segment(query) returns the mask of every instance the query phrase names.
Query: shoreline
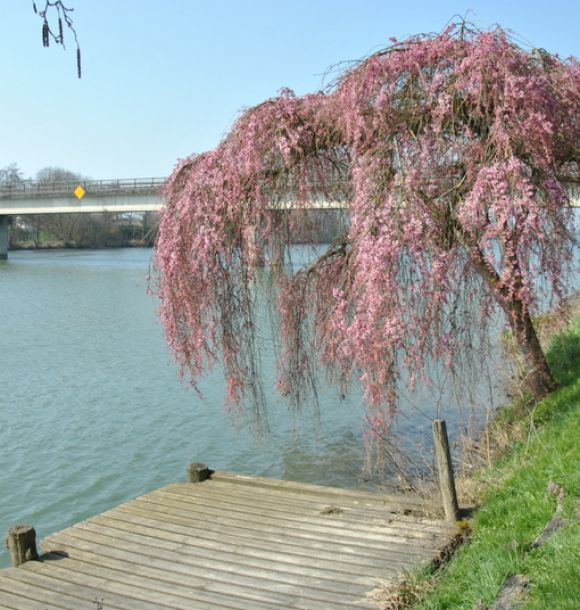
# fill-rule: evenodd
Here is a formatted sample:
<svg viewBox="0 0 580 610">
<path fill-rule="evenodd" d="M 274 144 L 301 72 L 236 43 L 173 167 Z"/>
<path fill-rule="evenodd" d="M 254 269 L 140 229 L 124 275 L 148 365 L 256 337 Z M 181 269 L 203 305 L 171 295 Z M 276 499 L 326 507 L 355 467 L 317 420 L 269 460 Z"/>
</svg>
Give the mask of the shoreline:
<svg viewBox="0 0 580 610">
<path fill-rule="evenodd" d="M 155 244 L 143 242 L 134 242 L 120 245 L 118 244 L 112 244 L 77 246 L 65 246 L 64 244 L 60 243 L 49 244 L 37 246 L 27 245 L 10 245 L 7 252 L 26 251 L 66 250 L 99 250 L 110 249 L 153 248 Z"/>
<path fill-rule="evenodd" d="M 404 580 L 383 592 L 383 610 L 439 609 L 450 608 L 480 609 L 515 608 L 511 605 L 496 605 L 522 596 L 531 604 L 525 608 L 576 608 L 567 601 L 554 602 L 547 607 L 545 599 L 580 599 L 580 590 L 568 591 L 566 583 L 570 582 L 580 537 L 579 483 L 576 474 L 574 453 L 580 453 L 573 433 L 580 423 L 580 291 L 571 295 L 555 310 L 538 318 L 538 330 L 544 343 L 552 343 L 547 353 L 560 387 L 543 400 L 533 405 L 522 398 L 500 408 L 471 451 L 471 458 L 478 463 L 469 477 L 457 477 L 458 494 L 463 504 L 475 505 L 468 520 L 458 522 L 458 543 L 443 560 L 417 572 L 406 575 Z M 554 544 L 559 550 L 554 557 Z"/>
</svg>

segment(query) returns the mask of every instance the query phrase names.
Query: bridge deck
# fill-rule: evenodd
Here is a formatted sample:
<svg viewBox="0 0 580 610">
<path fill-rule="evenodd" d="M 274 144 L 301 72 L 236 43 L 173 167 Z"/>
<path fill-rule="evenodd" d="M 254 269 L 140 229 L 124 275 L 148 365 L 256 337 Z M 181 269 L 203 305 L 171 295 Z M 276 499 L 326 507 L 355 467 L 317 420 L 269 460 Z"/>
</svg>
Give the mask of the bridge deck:
<svg viewBox="0 0 580 610">
<path fill-rule="evenodd" d="M 426 517 L 426 506 L 422 500 L 219 473 L 215 473 L 210 480 L 196 484 L 186 483 L 169 485 L 46 538 L 41 547 L 49 553 L 40 561 L 27 562 L 20 567 L 0 570 L 0 607 L 21 610 L 72 609 L 102 610 L 225 609 L 239 610 L 379 608 L 375 593 L 381 586 L 393 581 L 402 571 L 435 558 L 450 542 L 454 530 L 441 521 Z"/>
<path fill-rule="evenodd" d="M 15 215 L 110 212 L 135 212 L 158 211 L 165 205 L 161 192 L 166 178 L 137 178 L 135 179 L 101 180 L 80 181 L 85 193 L 80 200 L 74 194 L 79 182 L 41 182 L 27 181 L 6 185 L 0 185 L 0 215 Z M 329 199 L 312 194 L 312 200 L 298 204 L 291 196 L 286 204 L 276 202 L 272 209 L 342 209 L 347 207 L 347 201 L 335 198 Z M 580 208 L 580 184 L 577 176 L 570 176 L 563 181 L 568 191 L 571 206 Z"/>
</svg>

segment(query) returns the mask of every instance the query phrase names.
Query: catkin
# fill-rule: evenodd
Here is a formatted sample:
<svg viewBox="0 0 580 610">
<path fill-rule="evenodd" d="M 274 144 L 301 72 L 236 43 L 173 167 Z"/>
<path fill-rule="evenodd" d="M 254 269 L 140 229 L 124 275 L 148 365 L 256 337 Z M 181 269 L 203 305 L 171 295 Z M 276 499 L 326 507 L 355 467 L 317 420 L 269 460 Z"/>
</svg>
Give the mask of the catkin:
<svg viewBox="0 0 580 610">
<path fill-rule="evenodd" d="M 49 44 L 49 27 L 47 21 L 45 20 L 43 24 L 42 33 L 43 46 L 48 48 Z"/>
</svg>

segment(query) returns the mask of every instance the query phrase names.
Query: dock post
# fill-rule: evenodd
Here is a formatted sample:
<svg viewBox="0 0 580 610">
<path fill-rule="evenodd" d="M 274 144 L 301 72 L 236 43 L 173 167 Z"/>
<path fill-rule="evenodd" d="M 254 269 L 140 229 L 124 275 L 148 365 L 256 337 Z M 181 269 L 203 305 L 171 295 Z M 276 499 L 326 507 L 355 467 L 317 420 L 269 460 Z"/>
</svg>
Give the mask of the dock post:
<svg viewBox="0 0 580 610">
<path fill-rule="evenodd" d="M 36 533 L 34 527 L 27 525 L 18 525 L 10 528 L 6 542 L 10 553 L 13 566 L 17 567 L 28 561 L 38 559 L 38 554 L 36 544 Z"/>
<path fill-rule="evenodd" d="M 202 482 L 208 479 L 212 472 L 208 467 L 208 465 L 203 463 L 192 463 L 187 466 L 188 481 L 192 483 L 197 483 Z"/>
<path fill-rule="evenodd" d="M 454 475 L 449 446 L 446 424 L 445 420 L 437 419 L 433 421 L 433 430 L 435 446 L 439 475 L 440 490 L 446 519 L 449 521 L 457 521 L 459 510 L 455 485 Z"/>
</svg>

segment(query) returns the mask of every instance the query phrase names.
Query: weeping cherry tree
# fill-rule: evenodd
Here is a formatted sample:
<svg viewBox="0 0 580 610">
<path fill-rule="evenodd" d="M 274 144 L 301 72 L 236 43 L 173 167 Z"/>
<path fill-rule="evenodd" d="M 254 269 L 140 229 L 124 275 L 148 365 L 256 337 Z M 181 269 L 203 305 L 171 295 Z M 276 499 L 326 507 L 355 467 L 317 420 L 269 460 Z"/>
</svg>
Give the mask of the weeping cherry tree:
<svg viewBox="0 0 580 610">
<path fill-rule="evenodd" d="M 217 149 L 179 162 L 168 182 L 156 253 L 161 316 L 170 346 L 182 370 L 194 384 L 219 359 L 227 376 L 228 399 L 239 404 L 248 395 L 257 403 L 254 341 L 256 310 L 254 284 L 259 280 L 263 263 L 285 244 L 294 210 L 330 201 L 347 208 L 349 228 L 308 266 L 272 265 L 281 332 L 278 389 L 298 397 L 320 365 L 337 380 L 359 379 L 364 389 L 370 428 L 378 437 L 386 434 L 393 419 L 403 369 L 409 371 L 408 384 L 427 372 L 426 364 L 437 359 L 453 370 L 473 337 L 486 331 L 493 311 L 502 311 L 527 364 L 527 388 L 537 400 L 556 387 L 531 320 L 540 300 L 539 286 L 544 284 L 557 299 L 565 296 L 572 257 L 571 211 L 564 182 L 577 176 L 580 134 L 580 69 L 576 59 L 563 60 L 540 49 L 522 50 L 502 28 L 481 32 L 460 23 L 437 35 L 415 37 L 393 44 L 344 72 L 327 91 L 299 97 L 288 90 L 243 113 Z M 477 317 L 465 315 L 465 303 L 477 303 Z"/>
</svg>

